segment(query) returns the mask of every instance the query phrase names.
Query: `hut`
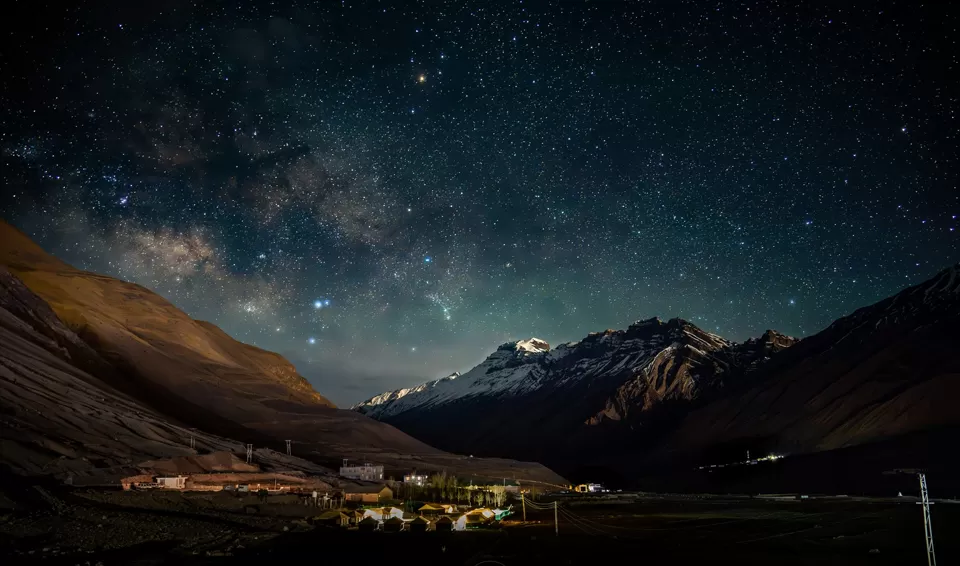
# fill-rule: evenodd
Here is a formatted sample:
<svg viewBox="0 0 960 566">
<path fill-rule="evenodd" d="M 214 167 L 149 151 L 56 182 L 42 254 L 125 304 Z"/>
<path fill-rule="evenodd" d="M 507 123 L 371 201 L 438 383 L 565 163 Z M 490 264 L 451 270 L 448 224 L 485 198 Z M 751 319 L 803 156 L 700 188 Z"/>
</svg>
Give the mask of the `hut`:
<svg viewBox="0 0 960 566">
<path fill-rule="evenodd" d="M 442 516 L 435 522 L 435 530 L 439 532 L 449 532 L 453 530 L 454 522 L 449 516 Z"/>
<path fill-rule="evenodd" d="M 360 510 L 355 510 L 350 513 L 350 520 L 351 524 L 356 525 L 365 518 L 365 514 Z"/>
<path fill-rule="evenodd" d="M 371 532 L 377 530 L 380 524 L 380 522 L 375 519 L 371 517 L 366 517 L 358 523 L 359 530 L 364 531 Z"/>
<path fill-rule="evenodd" d="M 177 475 L 179 476 L 161 477 L 157 477 L 156 480 L 157 485 L 161 488 L 168 489 L 177 489 L 181 490 L 185 488 L 186 476 Z"/>
<path fill-rule="evenodd" d="M 429 525 L 430 525 L 430 521 L 423 516 L 419 516 L 410 521 L 409 525 L 409 529 L 411 532 L 420 533 L 426 532 Z"/>
<path fill-rule="evenodd" d="M 333 526 L 348 527 L 350 524 L 350 515 L 349 515 L 341 510 L 329 510 L 313 518 L 312 522 L 318 524 L 335 525 Z"/>
<path fill-rule="evenodd" d="M 455 512 L 455 506 L 451 504 L 431 503 L 426 503 L 418 509 L 418 512 L 425 515 L 451 514 Z"/>
<path fill-rule="evenodd" d="M 355 485 L 344 488 L 344 496 L 346 501 L 354 501 L 364 503 L 378 503 L 382 501 L 393 499 L 393 491 L 387 486 L 380 484 L 374 484 L 372 485 Z"/>
<path fill-rule="evenodd" d="M 383 528 L 384 532 L 400 532 L 404 528 L 405 522 L 401 518 L 392 516 L 383 521 Z"/>
<path fill-rule="evenodd" d="M 485 508 L 481 508 L 467 512 L 458 518 L 455 525 L 455 530 L 464 530 L 468 528 L 477 528 L 492 522 L 495 516 L 494 512 Z"/>
<path fill-rule="evenodd" d="M 390 517 L 403 518 L 403 512 L 401 509 L 394 507 L 385 507 L 381 508 L 370 508 L 362 511 L 362 517 L 372 517 L 378 521 L 382 521 Z"/>
</svg>

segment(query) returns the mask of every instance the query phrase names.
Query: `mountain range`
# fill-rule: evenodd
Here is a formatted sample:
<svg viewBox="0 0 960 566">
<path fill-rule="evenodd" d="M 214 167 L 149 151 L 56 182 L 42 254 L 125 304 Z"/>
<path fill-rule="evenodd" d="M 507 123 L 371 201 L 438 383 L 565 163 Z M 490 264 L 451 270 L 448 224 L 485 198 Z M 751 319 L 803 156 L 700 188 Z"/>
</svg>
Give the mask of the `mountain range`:
<svg viewBox="0 0 960 566">
<path fill-rule="evenodd" d="M 960 432 L 960 415 L 954 405 L 960 391 L 960 265 L 947 268 L 928 280 L 840 319 L 818 333 L 800 340 L 772 331 L 738 344 L 679 319 L 639 321 L 622 330 L 605 330 L 553 348 L 536 338 L 506 343 L 470 371 L 379 395 L 348 410 L 338 409 L 311 386 L 284 357 L 234 340 L 212 323 L 195 320 L 143 286 L 76 269 L 50 255 L 10 225 L 0 222 L 0 467 L 17 473 L 104 484 L 151 467 L 220 452 L 239 454 L 252 442 L 261 469 L 295 470 L 331 478 L 341 458 L 375 461 L 397 474 L 410 469 L 441 470 L 472 477 L 528 479 L 558 485 L 572 479 L 604 478 L 666 489 L 718 489 L 698 471 L 770 454 L 788 455 L 768 486 L 791 476 L 805 481 L 814 476 L 842 477 L 853 487 L 864 483 L 862 475 L 897 468 L 939 467 L 953 477 L 960 466 L 953 454 Z M 287 439 L 292 440 L 294 456 L 283 454 Z M 754 473 L 749 490 L 760 483 Z"/>
<path fill-rule="evenodd" d="M 800 340 L 772 331 L 742 343 L 731 342 L 681 319 L 640 321 L 623 330 L 606 330 L 551 349 L 543 340 L 531 339 L 504 344 L 479 365 L 465 373 L 378 395 L 354 406 L 354 410 L 391 424 L 432 445 L 451 451 L 535 459 L 571 477 L 633 477 L 645 473 L 662 475 L 746 459 L 746 455 L 789 454 L 799 461 L 802 455 L 855 452 L 862 455 L 865 447 L 882 447 L 923 433 L 938 434 L 960 424 L 954 401 L 960 392 L 960 267 L 952 266 L 927 281 L 838 320 L 819 333 Z M 882 465 L 933 465 L 937 450 L 909 453 L 892 451 Z"/>
<path fill-rule="evenodd" d="M 464 476 L 497 478 L 514 477 L 560 484 L 564 480 L 542 465 L 508 460 L 472 458 L 443 452 L 386 424 L 352 411 L 339 409 L 321 395 L 282 356 L 236 341 L 210 322 L 194 320 L 163 298 L 140 285 L 76 269 L 45 252 L 24 234 L 0 220 L 0 416 L 2 420 L 0 465 L 18 474 L 78 478 L 107 483 L 143 469 L 146 462 L 192 457 L 209 452 L 243 453 L 245 443 L 254 444 L 258 461 L 268 466 L 326 475 L 345 458 L 381 463 L 389 473 L 399 474 L 412 469 L 446 471 Z M 292 440 L 294 457 L 285 455 L 285 440 Z"/>
</svg>

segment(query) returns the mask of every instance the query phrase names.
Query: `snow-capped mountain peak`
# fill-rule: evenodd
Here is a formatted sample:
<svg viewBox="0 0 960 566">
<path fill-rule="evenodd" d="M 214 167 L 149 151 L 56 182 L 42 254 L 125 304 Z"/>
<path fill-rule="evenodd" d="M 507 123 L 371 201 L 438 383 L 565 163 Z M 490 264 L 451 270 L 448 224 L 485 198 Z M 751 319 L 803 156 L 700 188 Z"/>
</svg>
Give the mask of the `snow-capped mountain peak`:
<svg viewBox="0 0 960 566">
<path fill-rule="evenodd" d="M 515 346 L 518 351 L 521 350 L 532 353 L 542 353 L 550 350 L 548 342 L 535 338 L 531 338 L 527 340 L 520 340 L 515 342 Z"/>
<path fill-rule="evenodd" d="M 615 387 L 631 382 L 663 367 L 669 367 L 674 358 L 687 365 L 696 365 L 735 344 L 702 330 L 691 323 L 677 318 L 666 321 L 656 318 L 635 322 L 624 330 L 609 330 L 591 333 L 580 341 L 562 344 L 551 351 L 548 342 L 535 338 L 503 343 L 481 363 L 464 374 L 382 394 L 354 406 L 356 410 L 378 419 L 388 419 L 413 410 L 419 411 L 473 398 L 496 399 L 571 388 L 581 384 L 606 383 Z M 650 390 L 664 397 L 679 395 L 689 397 L 696 394 L 697 384 L 695 377 L 670 377 L 669 382 L 657 381 Z"/>
</svg>

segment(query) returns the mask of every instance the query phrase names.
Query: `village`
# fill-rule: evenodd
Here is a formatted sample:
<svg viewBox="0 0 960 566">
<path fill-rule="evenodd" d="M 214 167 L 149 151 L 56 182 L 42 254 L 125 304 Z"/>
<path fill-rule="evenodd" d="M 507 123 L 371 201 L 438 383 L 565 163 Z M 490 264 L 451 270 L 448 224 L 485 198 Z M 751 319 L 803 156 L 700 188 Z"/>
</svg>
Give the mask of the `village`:
<svg viewBox="0 0 960 566">
<path fill-rule="evenodd" d="M 344 459 L 337 478 L 321 478 L 296 471 L 273 472 L 251 471 L 209 472 L 192 474 L 142 475 L 124 478 L 120 484 L 124 491 L 198 492 L 220 492 L 234 495 L 243 512 L 257 514 L 265 505 L 286 507 L 285 514 L 295 514 L 311 524 L 372 532 L 449 532 L 499 527 L 501 521 L 515 514 L 523 514 L 531 498 L 548 492 L 601 490 L 598 484 L 579 486 L 537 486 L 532 481 L 522 487 L 520 481 L 504 478 L 499 481 L 472 479 L 464 481 L 444 472 L 428 474 L 412 470 L 402 474 L 400 479 L 385 475 L 384 466 L 367 462 L 356 464 Z"/>
</svg>

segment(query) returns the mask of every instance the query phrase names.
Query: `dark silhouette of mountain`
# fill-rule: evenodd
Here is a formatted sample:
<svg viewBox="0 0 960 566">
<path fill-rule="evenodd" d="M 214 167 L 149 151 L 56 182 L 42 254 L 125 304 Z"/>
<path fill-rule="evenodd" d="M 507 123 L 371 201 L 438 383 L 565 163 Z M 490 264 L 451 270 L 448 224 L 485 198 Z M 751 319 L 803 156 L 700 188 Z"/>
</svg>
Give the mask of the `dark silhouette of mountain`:
<svg viewBox="0 0 960 566">
<path fill-rule="evenodd" d="M 836 321 L 822 332 L 799 341 L 771 331 L 741 344 L 729 342 L 680 319 L 641 321 L 624 330 L 592 333 L 581 341 L 553 348 L 534 340 L 505 344 L 473 371 L 378 396 L 353 407 L 439 447 L 482 455 L 533 458 L 575 478 L 602 476 L 630 484 L 642 476 L 670 475 L 712 464 L 736 462 L 769 454 L 800 455 L 842 451 L 862 462 L 873 447 L 887 455 L 876 466 L 894 465 L 904 450 L 890 447 L 925 431 L 943 431 L 960 424 L 953 402 L 960 393 L 960 268 L 955 266 L 918 285 Z M 935 464 L 936 450 L 904 457 L 918 466 Z"/>
</svg>

